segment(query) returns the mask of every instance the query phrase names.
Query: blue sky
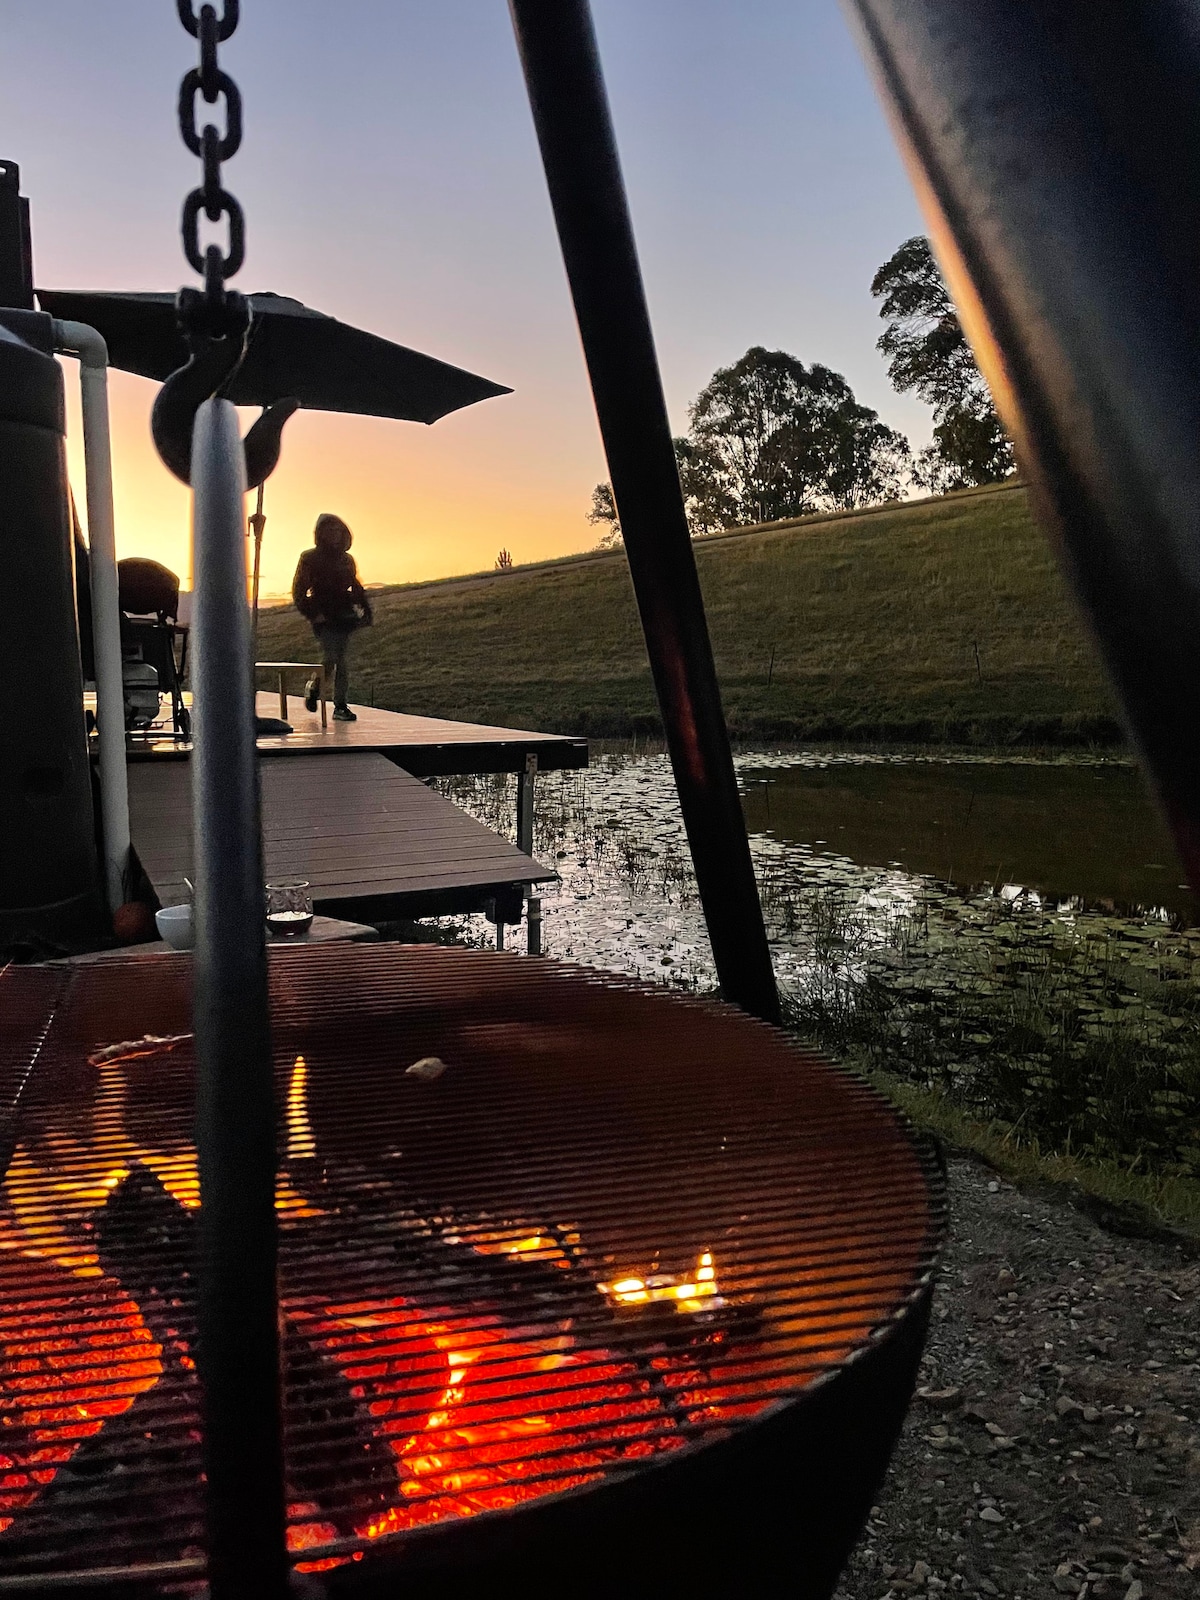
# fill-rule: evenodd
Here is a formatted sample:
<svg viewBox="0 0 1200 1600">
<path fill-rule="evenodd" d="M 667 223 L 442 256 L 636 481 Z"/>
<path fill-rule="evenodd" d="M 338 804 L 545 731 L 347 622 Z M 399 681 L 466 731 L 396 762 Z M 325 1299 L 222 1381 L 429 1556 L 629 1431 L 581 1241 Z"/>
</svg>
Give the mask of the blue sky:
<svg viewBox="0 0 1200 1600">
<path fill-rule="evenodd" d="M 246 139 L 226 178 L 247 209 L 250 257 L 240 287 L 273 289 L 511 385 L 517 392 L 425 429 L 411 425 L 305 415 L 294 423 L 269 495 L 268 587 L 282 588 L 317 511 L 334 507 L 348 514 L 367 575 L 395 580 L 479 568 L 505 543 L 520 561 L 587 546 L 594 537 L 583 516 L 604 465 L 504 0 L 354 0 L 338 8 L 312 0 L 244 0 L 242 25 L 222 53 L 246 100 Z M 861 398 L 920 445 L 929 435 L 926 409 L 893 393 L 874 345 L 880 326 L 868 287 L 875 268 L 922 224 L 888 130 L 840 10 L 833 0 L 593 0 L 673 422 L 682 430 L 688 403 L 714 370 L 759 343 L 840 369 Z M 0 72 L 0 153 L 18 160 L 34 207 L 36 276 L 48 287 L 173 288 L 190 279 L 178 247 L 177 210 L 197 171 L 173 124 L 177 84 L 196 52 L 168 0 L 44 0 L 7 8 Z M 114 380 L 119 528 L 122 546 L 185 561 L 186 505 L 151 453 L 144 426 L 152 387 L 131 378 Z"/>
</svg>

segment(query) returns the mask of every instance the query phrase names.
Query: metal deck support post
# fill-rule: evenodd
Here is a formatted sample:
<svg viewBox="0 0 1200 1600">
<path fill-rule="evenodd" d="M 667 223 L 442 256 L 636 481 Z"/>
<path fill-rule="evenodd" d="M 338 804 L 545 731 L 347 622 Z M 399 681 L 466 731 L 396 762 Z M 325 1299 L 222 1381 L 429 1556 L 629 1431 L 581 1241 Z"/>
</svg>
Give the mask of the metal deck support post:
<svg viewBox="0 0 1200 1600">
<path fill-rule="evenodd" d="M 192 640 L 195 728 L 193 766 L 196 933 L 195 958 L 195 1024 L 198 1070 L 196 1138 L 201 1192 L 198 1316 L 210 1595 L 216 1600 L 283 1600 L 288 1591 L 277 1282 L 275 1107 L 270 1034 L 264 896 L 250 623 L 246 585 L 243 453 L 234 406 L 211 399 L 197 413 L 192 454 L 195 602 Z"/>
<path fill-rule="evenodd" d="M 528 855 L 532 855 L 534 838 L 535 792 L 538 759 L 536 753 L 526 754 L 524 770 L 519 774 L 517 804 L 517 847 Z M 525 904 L 527 935 L 527 955 L 541 956 L 541 899 L 531 893 L 532 884 L 525 887 Z"/>
<path fill-rule="evenodd" d="M 540 896 L 528 895 L 526 901 L 527 943 L 527 954 L 531 956 L 542 956 L 542 904 Z"/>
<path fill-rule="evenodd" d="M 608 465 L 719 981 L 726 998 L 765 1020 L 779 1020 L 778 998 L 723 712 L 624 186 L 587 0 L 509 0 L 511 12 L 593 391 Z"/>
<path fill-rule="evenodd" d="M 1200 225 L 1200 42 L 1194 5 L 1181 0 L 1113 0 L 1099 9 L 1083 0 L 852 0 L 865 43 L 924 206 L 933 242 L 1047 528 L 1087 613 L 1172 829 L 1193 888 L 1200 889 Z"/>
<path fill-rule="evenodd" d="M 519 776 L 517 802 L 517 847 L 530 856 L 533 850 L 533 839 L 535 788 L 538 760 L 536 754 L 527 754 L 524 769 Z"/>
</svg>

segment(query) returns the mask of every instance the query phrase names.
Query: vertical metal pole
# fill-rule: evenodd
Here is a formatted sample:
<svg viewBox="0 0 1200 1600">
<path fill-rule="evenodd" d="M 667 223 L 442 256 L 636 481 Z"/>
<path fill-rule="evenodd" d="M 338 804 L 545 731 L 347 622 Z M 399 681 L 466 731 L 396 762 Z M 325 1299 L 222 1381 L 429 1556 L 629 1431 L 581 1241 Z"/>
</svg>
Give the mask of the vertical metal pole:
<svg viewBox="0 0 1200 1600">
<path fill-rule="evenodd" d="M 263 508 L 265 484 L 265 480 L 258 485 L 256 508 L 249 521 L 254 543 L 251 590 L 252 633 L 256 637 L 259 603 L 261 554 L 263 536 L 266 520 Z"/>
<path fill-rule="evenodd" d="M 943 0 L 849 0 L 918 189 L 933 242 L 1045 523 L 1092 625 L 1172 829 L 1193 888 L 1200 890 L 1200 143 L 1200 36 L 1194 0 Z"/>
<path fill-rule="evenodd" d="M 524 770 L 519 776 L 517 803 L 517 847 L 528 855 L 533 853 L 533 837 L 535 786 L 537 767 L 537 754 L 528 754 L 526 758 Z"/>
<path fill-rule="evenodd" d="M 535 752 L 526 756 L 524 771 L 519 776 L 517 812 L 517 847 L 530 856 L 533 852 L 536 776 L 538 763 Z M 532 885 L 528 885 L 525 894 L 527 938 L 527 955 L 536 956 L 541 955 L 541 901 L 530 893 Z"/>
<path fill-rule="evenodd" d="M 56 348 L 79 357 L 88 521 L 90 582 L 99 738 L 99 774 L 106 894 L 110 914 L 126 900 L 130 837 L 122 651 L 107 379 L 108 346 L 98 331 L 83 323 L 55 320 L 53 327 Z"/>
<path fill-rule="evenodd" d="M 20 196 L 20 176 L 18 164 L 0 158 L 0 306 L 33 310 L 34 300 L 28 202 Z"/>
<path fill-rule="evenodd" d="M 209 1543 L 209 1585 L 214 1600 L 283 1600 L 287 1587 L 277 1271 L 275 1115 L 265 945 L 265 917 L 250 629 L 246 579 L 243 454 L 233 405 L 211 399 L 197 412 L 192 455 L 195 602 L 192 628 L 194 693 L 195 1022 L 198 1074 L 196 1138 L 200 1173 L 199 1351 Z"/>
<path fill-rule="evenodd" d="M 778 1000 L 707 628 L 635 244 L 587 0 L 510 0 L 510 8 L 585 353 L 626 549 L 717 971 L 724 997 L 766 1020 L 778 1021 Z"/>
</svg>

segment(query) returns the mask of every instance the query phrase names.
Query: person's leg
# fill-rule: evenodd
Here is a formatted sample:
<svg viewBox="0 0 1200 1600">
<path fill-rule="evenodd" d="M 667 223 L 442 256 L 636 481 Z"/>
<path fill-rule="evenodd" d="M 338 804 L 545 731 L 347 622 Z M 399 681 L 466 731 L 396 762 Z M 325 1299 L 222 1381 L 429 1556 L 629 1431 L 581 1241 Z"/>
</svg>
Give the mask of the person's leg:
<svg viewBox="0 0 1200 1600">
<path fill-rule="evenodd" d="M 348 647 L 354 629 L 347 626 L 329 630 L 337 636 L 330 651 L 333 669 L 333 683 L 334 715 L 340 720 L 350 720 L 353 716 L 348 707 L 349 672 L 348 665 Z"/>
<path fill-rule="evenodd" d="M 314 636 L 321 650 L 327 682 L 332 665 L 329 644 L 327 638 L 327 625 L 322 623 L 313 623 L 312 628 Z M 308 712 L 313 713 L 317 711 L 320 692 L 320 677 L 315 675 L 307 681 L 305 689 L 305 707 Z"/>
</svg>

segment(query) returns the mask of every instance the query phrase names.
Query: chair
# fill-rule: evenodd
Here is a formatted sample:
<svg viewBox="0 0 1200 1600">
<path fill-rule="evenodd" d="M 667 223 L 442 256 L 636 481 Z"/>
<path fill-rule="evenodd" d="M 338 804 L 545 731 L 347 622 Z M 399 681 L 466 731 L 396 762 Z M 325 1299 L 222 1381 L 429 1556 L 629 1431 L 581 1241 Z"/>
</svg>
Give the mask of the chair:
<svg viewBox="0 0 1200 1600">
<path fill-rule="evenodd" d="M 179 606 L 179 579 L 168 568 L 148 558 L 127 558 L 117 563 L 123 661 L 142 662 L 156 671 L 159 691 L 171 698 L 173 734 L 184 739 L 190 737 L 191 719 L 183 697 L 183 684 L 186 668 L 189 629 L 177 621 Z"/>
</svg>

